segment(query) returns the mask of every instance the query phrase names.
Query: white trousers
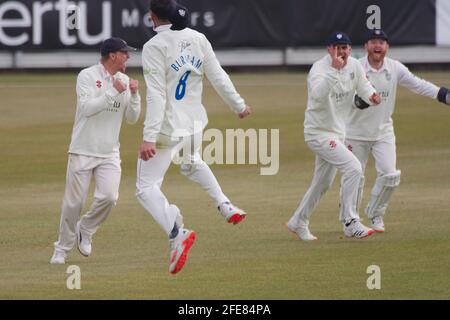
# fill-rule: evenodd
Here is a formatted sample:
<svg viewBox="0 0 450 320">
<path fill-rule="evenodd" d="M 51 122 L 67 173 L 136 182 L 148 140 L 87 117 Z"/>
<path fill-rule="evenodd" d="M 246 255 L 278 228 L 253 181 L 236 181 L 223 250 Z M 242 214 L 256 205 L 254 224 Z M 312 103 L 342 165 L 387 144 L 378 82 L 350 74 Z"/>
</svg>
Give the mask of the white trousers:
<svg viewBox="0 0 450 320">
<path fill-rule="evenodd" d="M 93 175 L 95 179 L 95 186 L 94 199 L 88 211 L 81 219 L 80 228 L 87 236 L 92 237 L 101 223 L 106 219 L 111 210 L 115 205 L 118 198 L 121 174 L 120 157 L 101 158 L 74 154 L 69 154 L 66 178 L 66 184 L 64 197 L 62 205 L 59 235 L 58 241 L 54 243 L 55 249 L 61 250 L 67 252 L 71 250 L 75 244 L 76 240 L 75 228 L 76 224 L 80 218 L 81 210 L 87 198 L 90 182 Z"/>
<path fill-rule="evenodd" d="M 361 165 L 357 158 L 347 149 L 343 141 L 326 137 L 318 137 L 317 139 L 306 142 L 309 148 L 316 154 L 314 175 L 310 186 L 303 198 L 299 206 L 295 211 L 288 224 L 295 226 L 302 225 L 308 225 L 310 217 L 317 206 L 321 198 L 333 183 L 337 170 L 342 173 L 342 190 L 340 198 L 340 202 L 342 207 L 342 214 L 339 219 L 344 223 L 356 219 L 360 220 L 356 207 L 356 199 L 359 182 L 362 175 L 362 170 Z"/>
<path fill-rule="evenodd" d="M 229 200 L 222 191 L 214 175 L 207 164 L 202 160 L 199 152 L 202 141 L 202 133 L 177 139 L 172 138 L 161 134 L 158 137 L 156 155 L 147 161 L 138 158 L 137 167 L 137 181 L 136 185 L 137 191 L 136 195 L 140 203 L 162 228 L 168 236 L 173 228 L 177 217 L 180 216 L 180 211 L 177 206 L 170 204 L 161 190 L 161 186 L 166 172 L 174 159 L 181 164 L 181 173 L 191 180 L 199 184 L 218 205 Z"/>
<path fill-rule="evenodd" d="M 353 153 L 357 157 L 361 164 L 363 172 L 365 171 L 369 155 L 372 154 L 375 161 L 375 166 L 378 176 L 388 174 L 396 171 L 396 152 L 395 137 L 388 137 L 377 141 L 364 141 L 348 139 L 344 140 L 346 145 Z"/>
<path fill-rule="evenodd" d="M 396 165 L 396 149 L 395 136 L 390 136 L 377 141 L 365 141 L 349 139 L 345 141 L 346 145 L 360 161 L 364 175 L 369 155 L 372 154 L 375 161 L 375 166 L 378 178 L 373 187 L 371 193 L 371 200 L 368 202 L 375 202 L 377 197 L 378 197 L 383 186 L 380 183 L 381 177 L 397 172 Z M 371 218 L 384 215 L 384 210 L 378 210 L 371 216 L 368 212 L 368 217 Z M 360 197 L 362 197 L 362 189 L 364 185 L 364 180 L 361 180 L 360 190 L 361 189 Z"/>
</svg>

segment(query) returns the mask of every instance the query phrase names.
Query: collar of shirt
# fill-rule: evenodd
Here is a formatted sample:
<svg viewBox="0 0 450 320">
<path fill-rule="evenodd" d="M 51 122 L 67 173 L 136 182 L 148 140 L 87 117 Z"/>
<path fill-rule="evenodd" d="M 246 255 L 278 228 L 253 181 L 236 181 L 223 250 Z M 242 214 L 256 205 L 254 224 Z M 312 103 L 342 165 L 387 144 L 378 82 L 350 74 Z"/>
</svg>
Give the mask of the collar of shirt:
<svg viewBox="0 0 450 320">
<path fill-rule="evenodd" d="M 384 71 L 385 69 L 389 74 L 389 68 L 386 62 L 386 57 L 383 61 L 383 64 L 381 68 L 380 69 L 376 69 L 371 66 L 368 60 L 368 56 L 367 55 L 364 57 L 363 66 L 365 71 L 368 72 L 380 73 Z"/>
<path fill-rule="evenodd" d="M 172 24 L 163 24 L 165 25 L 161 25 L 154 29 L 155 32 L 159 33 L 165 31 L 170 30 L 170 29 L 172 26 Z"/>
<path fill-rule="evenodd" d="M 111 74 L 109 73 L 101 62 L 99 62 L 98 65 L 99 65 L 100 73 L 103 79 L 111 79 L 113 78 Z"/>
</svg>

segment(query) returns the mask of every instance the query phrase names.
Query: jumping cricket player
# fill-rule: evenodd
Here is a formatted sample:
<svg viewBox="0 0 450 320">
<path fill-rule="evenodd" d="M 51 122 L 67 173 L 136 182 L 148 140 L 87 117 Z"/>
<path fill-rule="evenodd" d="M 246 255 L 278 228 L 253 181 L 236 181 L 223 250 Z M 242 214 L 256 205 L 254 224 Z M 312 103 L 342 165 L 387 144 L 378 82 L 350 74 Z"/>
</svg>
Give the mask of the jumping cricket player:
<svg viewBox="0 0 450 320">
<path fill-rule="evenodd" d="M 169 272 L 175 274 L 183 268 L 189 251 L 196 237 L 196 232 L 184 228 L 182 217 L 177 206 L 170 204 L 161 190 L 164 176 L 174 157 L 182 150 L 181 173 L 201 186 L 215 202 L 219 211 L 228 222 L 236 224 L 245 218 L 246 213 L 232 204 L 222 191 L 214 175 L 206 163 L 202 160 L 199 152 L 202 141 L 202 133 L 208 121 L 206 112 L 202 102 L 203 77 L 207 76 L 214 88 L 234 112 L 241 118 L 248 116 L 251 110 L 236 91 L 228 76 L 220 65 L 207 38 L 202 34 L 189 28 L 178 30 L 172 30 L 170 20 L 173 15 L 175 3 L 169 0 L 152 0 L 150 7 L 150 14 L 157 34 L 144 45 L 142 59 L 144 76 L 147 87 L 147 108 L 143 136 L 143 142 L 140 147 L 140 157 L 137 164 L 137 197 L 142 206 L 149 212 L 169 237 L 170 253 Z"/>
</svg>

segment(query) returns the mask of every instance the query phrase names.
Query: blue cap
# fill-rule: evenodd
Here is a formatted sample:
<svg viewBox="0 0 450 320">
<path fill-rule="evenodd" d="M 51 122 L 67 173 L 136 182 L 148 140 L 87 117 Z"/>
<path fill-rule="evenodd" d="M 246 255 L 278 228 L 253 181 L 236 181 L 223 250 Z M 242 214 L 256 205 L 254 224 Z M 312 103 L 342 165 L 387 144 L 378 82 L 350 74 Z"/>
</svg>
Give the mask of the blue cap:
<svg viewBox="0 0 450 320">
<path fill-rule="evenodd" d="M 383 30 L 379 29 L 378 29 L 369 30 L 369 31 L 367 35 L 366 42 L 372 39 L 382 39 L 386 41 L 388 41 L 388 39 L 387 35 Z"/>
<path fill-rule="evenodd" d="M 342 32 L 334 32 L 329 38 L 327 44 L 328 46 L 332 46 L 340 44 L 346 44 L 351 45 L 351 41 L 349 36 L 346 33 Z"/>
<path fill-rule="evenodd" d="M 189 23 L 189 12 L 186 7 L 183 6 L 177 3 L 174 11 L 170 20 L 172 24 L 171 30 L 181 30 L 187 27 Z"/>
<path fill-rule="evenodd" d="M 131 51 L 135 51 L 138 49 L 128 46 L 128 45 L 123 39 L 115 37 L 113 37 L 107 39 L 103 41 L 100 51 L 102 56 L 106 56 L 110 53 L 121 51 L 125 51 L 127 52 Z"/>
</svg>

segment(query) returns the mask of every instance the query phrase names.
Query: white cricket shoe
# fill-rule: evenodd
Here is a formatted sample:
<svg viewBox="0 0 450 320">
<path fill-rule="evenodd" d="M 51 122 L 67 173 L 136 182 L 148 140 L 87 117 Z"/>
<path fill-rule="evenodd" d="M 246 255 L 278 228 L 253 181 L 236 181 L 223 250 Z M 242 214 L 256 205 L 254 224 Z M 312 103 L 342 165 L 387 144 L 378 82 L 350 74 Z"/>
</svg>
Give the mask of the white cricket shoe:
<svg viewBox="0 0 450 320">
<path fill-rule="evenodd" d="M 181 270 L 184 266 L 187 259 L 187 255 L 194 242 L 196 237 L 196 233 L 194 231 L 182 228 L 180 228 L 177 236 L 173 239 L 169 240 L 170 249 L 171 249 L 170 253 L 170 257 L 169 272 L 175 274 Z"/>
<path fill-rule="evenodd" d="M 374 230 L 363 225 L 359 220 L 353 219 L 347 227 L 344 223 L 344 233 L 346 237 L 353 237 L 359 239 L 361 239 L 369 236 L 375 233 L 375 231 Z"/>
<path fill-rule="evenodd" d="M 218 207 L 219 212 L 224 216 L 228 223 L 232 223 L 236 225 L 237 224 L 243 220 L 244 220 L 247 214 L 241 209 L 235 206 L 229 202 L 222 202 Z"/>
<path fill-rule="evenodd" d="M 313 241 L 319 239 L 311 233 L 307 224 L 301 224 L 297 227 L 292 227 L 288 222 L 286 223 L 285 224 L 285 228 L 286 226 L 287 230 L 293 233 L 300 239 L 304 241 Z"/>
<path fill-rule="evenodd" d="M 87 235 L 81 231 L 80 226 L 81 220 L 77 222 L 75 232 L 76 232 L 77 240 L 77 246 L 79 251 L 83 256 L 87 257 L 91 254 L 92 248 L 92 242 L 90 236 Z"/>
<path fill-rule="evenodd" d="M 385 228 L 382 215 L 377 217 L 374 217 L 372 220 L 372 229 L 376 232 L 381 233 L 385 232 Z"/>
<path fill-rule="evenodd" d="M 65 264 L 66 253 L 63 251 L 62 251 L 55 249 L 53 255 L 50 260 L 50 264 Z"/>
</svg>

